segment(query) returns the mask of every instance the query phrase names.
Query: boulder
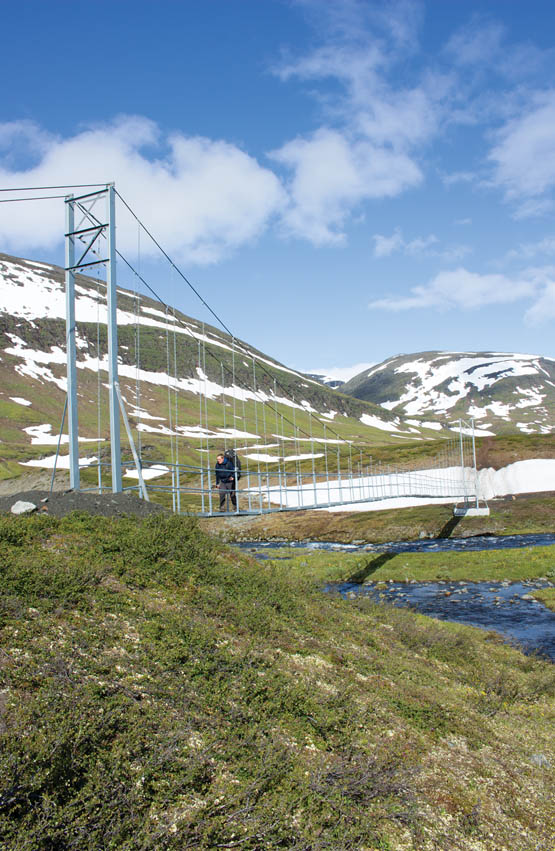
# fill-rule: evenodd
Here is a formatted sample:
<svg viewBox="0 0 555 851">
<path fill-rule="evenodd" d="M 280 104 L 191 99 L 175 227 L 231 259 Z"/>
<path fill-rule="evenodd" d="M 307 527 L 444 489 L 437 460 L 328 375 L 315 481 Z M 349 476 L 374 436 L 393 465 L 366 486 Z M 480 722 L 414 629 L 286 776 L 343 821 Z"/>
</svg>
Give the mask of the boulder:
<svg viewBox="0 0 555 851">
<path fill-rule="evenodd" d="M 34 503 L 21 500 L 17 500 L 11 507 L 11 513 L 17 515 L 28 513 L 35 511 L 37 507 Z"/>
</svg>

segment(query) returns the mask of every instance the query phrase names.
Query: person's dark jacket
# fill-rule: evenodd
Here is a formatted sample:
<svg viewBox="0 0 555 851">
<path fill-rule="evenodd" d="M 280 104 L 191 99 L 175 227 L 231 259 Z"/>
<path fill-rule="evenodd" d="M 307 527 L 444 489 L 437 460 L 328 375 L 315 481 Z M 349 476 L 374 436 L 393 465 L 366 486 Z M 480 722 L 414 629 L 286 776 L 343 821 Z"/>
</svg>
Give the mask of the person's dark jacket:
<svg viewBox="0 0 555 851">
<path fill-rule="evenodd" d="M 225 457 L 222 463 L 216 462 L 215 468 L 216 484 L 223 482 L 235 481 L 235 468 L 231 459 Z"/>
</svg>

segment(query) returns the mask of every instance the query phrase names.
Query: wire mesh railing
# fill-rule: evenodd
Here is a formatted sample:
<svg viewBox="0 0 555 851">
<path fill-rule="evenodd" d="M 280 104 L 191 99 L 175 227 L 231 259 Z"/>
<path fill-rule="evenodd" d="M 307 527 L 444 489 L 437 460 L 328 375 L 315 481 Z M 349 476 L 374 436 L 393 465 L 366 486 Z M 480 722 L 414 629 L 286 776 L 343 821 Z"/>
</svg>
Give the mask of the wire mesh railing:
<svg viewBox="0 0 555 851">
<path fill-rule="evenodd" d="M 245 471 L 228 491 L 218 489 L 214 469 L 210 466 L 173 463 L 162 458 L 143 464 L 141 472 L 150 498 L 170 504 L 175 512 L 207 517 L 219 514 L 259 514 L 284 511 L 357 506 L 374 503 L 390 503 L 394 506 L 396 500 L 414 499 L 451 501 L 465 504 L 477 498 L 475 468 L 457 465 L 445 466 L 433 466 L 427 469 L 402 470 L 380 463 L 358 466 L 356 472 L 350 469 L 340 470 L 333 475 L 325 472 L 290 470 L 279 468 L 270 473 L 262 470 Z M 123 458 L 124 481 L 137 476 L 134 459 Z M 108 477 L 110 463 L 94 460 L 88 470 L 102 467 Z M 139 482 L 124 485 L 122 490 L 141 493 Z M 231 493 L 236 499 L 236 507 L 231 502 Z M 88 490 L 99 490 L 94 484 Z"/>
</svg>

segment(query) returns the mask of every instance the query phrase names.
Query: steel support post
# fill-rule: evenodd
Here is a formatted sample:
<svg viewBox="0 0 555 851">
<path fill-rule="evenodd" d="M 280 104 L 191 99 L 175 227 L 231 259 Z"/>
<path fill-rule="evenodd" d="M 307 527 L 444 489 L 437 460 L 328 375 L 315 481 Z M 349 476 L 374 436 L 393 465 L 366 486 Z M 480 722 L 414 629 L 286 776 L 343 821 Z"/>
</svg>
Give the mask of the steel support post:
<svg viewBox="0 0 555 851">
<path fill-rule="evenodd" d="M 77 396 L 76 365 L 75 314 L 75 273 L 73 269 L 75 262 L 74 218 L 73 195 L 66 197 L 66 225 L 65 258 L 66 265 L 65 276 L 66 304 L 66 348 L 67 370 L 67 400 L 68 420 L 70 487 L 78 491 L 80 484 L 78 438 L 78 419 Z"/>
<path fill-rule="evenodd" d="M 111 183 L 107 188 L 107 215 L 108 227 L 107 240 L 108 252 L 107 275 L 107 313 L 109 384 L 109 403 L 110 425 L 112 493 L 122 492 L 122 479 L 120 437 L 120 413 L 117 393 L 118 371 L 117 301 L 116 282 L 116 250 L 115 227 L 115 186 Z"/>
<path fill-rule="evenodd" d="M 459 433 L 460 441 L 461 470 L 462 478 L 462 484 L 465 506 L 468 501 L 467 497 L 466 484 L 466 480 L 464 462 L 463 439 L 463 434 L 462 430 L 463 426 L 463 421 L 459 419 L 459 423 L 460 435 Z"/>
<path fill-rule="evenodd" d="M 474 468 L 475 484 L 476 510 L 479 506 L 479 490 L 478 479 L 477 462 L 476 455 L 475 432 L 475 422 L 473 417 L 471 420 L 472 436 L 472 440 L 473 460 Z"/>
</svg>

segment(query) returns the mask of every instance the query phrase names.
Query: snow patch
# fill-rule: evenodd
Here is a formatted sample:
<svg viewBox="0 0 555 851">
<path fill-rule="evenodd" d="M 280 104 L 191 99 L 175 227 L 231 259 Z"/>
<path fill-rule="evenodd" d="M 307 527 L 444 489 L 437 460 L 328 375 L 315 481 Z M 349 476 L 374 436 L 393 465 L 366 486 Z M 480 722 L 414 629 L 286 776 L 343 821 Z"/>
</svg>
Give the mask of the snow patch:
<svg viewBox="0 0 555 851">
<path fill-rule="evenodd" d="M 288 462 L 315 459 L 324 457 L 324 453 L 310 453 L 298 455 L 284 456 L 276 456 L 260 453 L 247 453 L 245 457 L 256 462 L 269 463 L 278 463 L 282 461 Z"/>
<path fill-rule="evenodd" d="M 56 454 L 39 459 L 35 459 L 25 462 L 20 462 L 23 466 L 36 467 L 48 469 L 53 469 L 56 457 Z M 56 464 L 56 469 L 60 469 L 69 470 L 69 455 L 59 455 Z M 79 459 L 79 467 L 86 467 L 90 466 L 98 461 L 97 456 L 92 456 Z"/>
<path fill-rule="evenodd" d="M 158 464 L 150 467 L 142 467 L 142 479 L 145 481 L 163 476 L 170 472 L 168 468 L 163 465 Z M 124 473 L 125 477 L 135 479 L 139 478 L 137 470 L 134 468 L 126 469 Z"/>
<path fill-rule="evenodd" d="M 364 425 L 386 431 L 391 432 L 397 432 L 400 430 L 391 422 L 383 421 L 374 415 L 362 414 L 360 420 Z"/>
<path fill-rule="evenodd" d="M 32 445 L 58 445 L 59 436 L 51 433 L 52 427 L 50 423 L 26 427 L 22 430 L 30 436 Z M 98 442 L 98 438 L 90 438 L 78 437 L 78 443 L 94 442 Z M 60 444 L 68 444 L 69 440 L 69 436 L 65 434 L 61 434 Z M 99 439 L 104 442 L 104 437 Z"/>
</svg>

